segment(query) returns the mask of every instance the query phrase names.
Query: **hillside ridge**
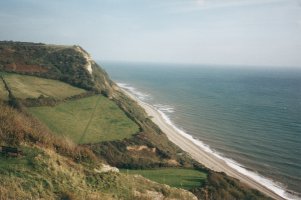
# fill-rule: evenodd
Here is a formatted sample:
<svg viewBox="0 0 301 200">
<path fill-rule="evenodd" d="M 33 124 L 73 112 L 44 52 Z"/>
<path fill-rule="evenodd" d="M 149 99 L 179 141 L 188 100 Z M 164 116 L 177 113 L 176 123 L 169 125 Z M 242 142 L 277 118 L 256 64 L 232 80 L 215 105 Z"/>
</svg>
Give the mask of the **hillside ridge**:
<svg viewBox="0 0 301 200">
<path fill-rule="evenodd" d="M 8 114 L 1 117 L 8 122 L 9 116 L 19 116 L 20 120 L 32 120 L 39 124 L 51 138 L 63 138 L 56 131 L 61 127 L 51 127 L 57 123 L 48 124 L 42 120 L 41 116 L 45 119 L 49 119 L 49 110 L 55 115 L 77 117 L 76 112 L 81 113 L 93 108 L 80 106 L 82 100 L 89 100 L 97 95 L 103 96 L 104 105 L 108 105 L 109 112 L 120 109 L 124 115 L 113 115 L 104 122 L 116 127 L 116 123 L 123 122 L 128 127 L 138 126 L 138 132 L 134 132 L 125 137 L 121 138 L 123 124 L 120 128 L 120 133 L 116 133 L 118 139 L 107 140 L 99 139 L 94 142 L 90 142 L 79 144 L 77 140 L 72 142 L 72 133 L 64 135 L 63 146 L 69 144 L 75 148 L 83 149 L 88 160 L 67 155 L 57 147 L 55 143 L 47 144 L 50 149 L 60 156 L 71 158 L 75 162 L 85 171 L 89 171 L 89 167 L 94 166 L 94 161 L 108 164 L 112 166 L 129 170 L 167 168 L 175 169 L 182 168 L 196 170 L 206 175 L 206 180 L 202 180 L 195 187 L 190 189 L 199 199 L 270 199 L 257 191 L 252 189 L 237 180 L 229 177 L 222 173 L 218 173 L 206 168 L 190 158 L 190 156 L 168 140 L 167 136 L 152 121 L 143 109 L 134 100 L 129 97 L 110 79 L 108 75 L 91 57 L 82 47 L 76 45 L 70 46 L 20 42 L 2 41 L 0 45 L 0 74 L 3 80 L 18 80 L 19 85 L 12 81 L 7 85 L 12 92 L 8 96 L 8 100 L 2 99 L 3 104 L 1 109 L 6 109 Z M 0 126 L 1 144 L 17 146 L 23 148 L 38 148 L 43 152 L 47 152 L 44 146 L 38 146 L 43 140 L 39 138 L 43 133 L 37 130 L 35 136 L 29 135 L 24 126 L 20 126 L 18 131 L 9 131 L 13 128 L 8 129 L 3 122 Z M 136 190 L 134 197 L 138 199 L 152 199 L 156 197 L 165 198 L 180 195 L 182 199 L 196 199 L 192 194 L 172 189 L 161 189 L 166 186 L 156 186 L 157 190 Z M 55 93 L 45 95 L 43 91 L 39 91 L 39 85 L 33 88 L 33 84 L 41 81 L 52 89 L 63 82 L 73 87 L 74 91 L 84 90 L 86 92 L 74 96 L 62 97 Z M 111 174 L 91 180 L 85 172 L 86 180 L 93 181 L 92 187 L 98 187 L 96 183 L 100 183 L 107 178 L 119 179 L 114 184 L 126 184 L 122 174 Z M 127 199 L 133 198 L 133 190 L 127 190 L 132 196 L 126 198 L 116 191 L 117 196 L 105 197 L 115 199 L 121 197 Z M 29 86 L 30 90 L 23 94 L 15 91 L 23 91 L 24 86 Z M 70 120 L 70 127 L 76 127 L 76 120 Z M 98 124 L 99 117 L 92 116 L 91 120 Z M 37 109 L 41 115 L 36 115 L 30 110 Z M 17 107 L 19 111 L 9 108 L 8 104 Z M 13 137 L 11 133 L 18 135 L 22 131 L 22 137 Z M 100 189 L 110 193 L 114 192 L 110 186 L 108 190 Z M 38 96 L 30 97 L 34 91 Z M 41 153 L 43 160 L 47 153 Z M 147 182 L 151 188 L 155 185 Z M 42 108 L 48 112 L 41 113 Z M 52 84 L 48 80 L 55 80 Z M 124 120 L 126 117 L 132 121 Z M 14 138 L 12 143 L 10 137 Z M 113 185 L 118 188 L 122 186 Z"/>
</svg>

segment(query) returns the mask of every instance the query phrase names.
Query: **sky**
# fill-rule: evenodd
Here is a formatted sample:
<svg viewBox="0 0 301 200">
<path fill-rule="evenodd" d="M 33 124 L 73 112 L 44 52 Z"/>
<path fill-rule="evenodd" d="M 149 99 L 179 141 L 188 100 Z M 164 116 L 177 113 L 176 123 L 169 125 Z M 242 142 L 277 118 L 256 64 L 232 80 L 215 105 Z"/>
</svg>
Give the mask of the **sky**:
<svg viewBox="0 0 301 200">
<path fill-rule="evenodd" d="M 301 0 L 50 0 L 0 0 L 0 40 L 7 40 L 37 42 L 56 44 L 76 44 L 81 46 L 89 52 L 95 60 L 108 61 L 155 62 L 224 65 L 288 67 L 296 67 L 301 68 Z"/>
</svg>

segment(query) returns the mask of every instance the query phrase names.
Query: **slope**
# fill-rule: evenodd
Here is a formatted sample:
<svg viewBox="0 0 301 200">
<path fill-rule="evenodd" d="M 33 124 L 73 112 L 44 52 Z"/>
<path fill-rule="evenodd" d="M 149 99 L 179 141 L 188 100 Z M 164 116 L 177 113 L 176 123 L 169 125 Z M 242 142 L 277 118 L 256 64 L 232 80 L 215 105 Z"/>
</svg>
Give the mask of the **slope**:
<svg viewBox="0 0 301 200">
<path fill-rule="evenodd" d="M 129 138 L 134 134 L 139 133 L 139 126 L 131 120 L 111 101 L 101 95 L 93 96 L 65 102 L 55 106 L 31 107 L 27 110 L 49 127 L 54 133 L 68 137 L 76 143 L 84 144 L 91 143 L 97 143 L 104 141 L 121 140 L 125 138 Z"/>
<path fill-rule="evenodd" d="M 269 199 L 257 191 L 249 188 L 238 181 L 221 173 L 217 173 L 205 168 L 200 164 L 193 160 L 184 152 L 168 140 L 166 136 L 148 117 L 144 110 L 132 99 L 123 93 L 115 83 L 111 81 L 105 71 L 101 69 L 81 47 L 77 46 L 64 46 L 17 42 L 0 42 L 0 71 L 11 72 L 58 80 L 89 91 L 89 95 L 101 94 L 118 106 L 126 116 L 138 125 L 140 132 L 124 139 L 120 140 L 106 141 L 90 144 L 86 144 L 78 146 L 73 144 L 76 148 L 84 149 L 84 152 L 72 151 L 66 149 L 61 152 L 62 148 L 55 143 L 59 144 L 65 140 L 61 138 L 52 143 L 55 152 L 59 151 L 64 156 L 68 153 L 75 156 L 72 159 L 84 166 L 89 165 L 85 160 L 95 157 L 115 166 L 122 168 L 135 169 L 140 169 L 164 167 L 177 167 L 195 169 L 207 174 L 207 178 L 201 186 L 192 190 L 200 199 L 225 199 Z M 27 109 L 23 107 L 42 105 L 52 106 L 61 105 L 62 101 L 56 102 L 52 104 L 47 101 L 40 101 L 40 99 L 34 99 L 33 103 L 24 102 L 14 98 L 10 98 L 10 103 L 24 112 L 28 116 Z M 31 131 L 25 131 L 21 136 L 29 139 L 33 138 L 36 144 L 40 144 L 41 139 L 39 137 L 44 137 L 44 132 L 40 132 L 38 138 L 32 135 L 27 135 Z M 168 196 L 165 190 L 159 189 L 161 194 L 156 193 L 152 190 L 146 189 L 145 193 L 149 195 L 154 194 L 159 195 Z M 9 135 L 6 139 L 14 141 L 14 136 L 21 137 L 17 134 L 9 131 L 3 131 L 4 135 Z M 151 197 L 144 197 L 142 191 L 134 192 L 136 198 L 146 199 Z M 92 182 L 97 185 L 102 181 L 92 179 Z M 184 197 L 180 196 L 175 199 L 184 199 Z M 148 186 L 141 185 L 141 188 L 151 186 L 147 184 Z M 74 99 L 83 98 L 80 95 Z M 137 181 L 132 184 L 138 184 L 141 182 Z M 125 185 L 127 182 L 120 181 Z M 12 124 L 8 120 L 7 124 Z M 114 179 L 112 175 L 108 177 Z M 132 195 L 134 190 L 130 190 Z M 21 144 L 14 144 L 17 146 Z"/>
<path fill-rule="evenodd" d="M 70 85 L 63 82 L 59 81 L 31 76 L 14 74 L 10 73 L 2 73 L 3 80 L 4 80 L 9 88 L 13 94 L 15 98 L 21 99 L 32 98 L 37 98 L 42 96 L 47 97 L 51 97 L 57 99 L 64 99 L 68 97 L 78 95 L 86 92 L 85 90 L 80 88 L 74 87 Z"/>
<path fill-rule="evenodd" d="M 150 181 L 140 176 L 136 176 L 120 174 L 117 169 L 110 167 L 97 157 L 87 148 L 78 146 L 70 141 L 56 137 L 45 127 L 37 121 L 30 117 L 2 103 L 0 105 L 0 145 L 5 146 L 16 146 L 21 152 L 21 156 L 11 156 L 0 153 L 0 199 L 87 199 L 152 199 L 158 197 L 169 199 L 196 199 L 192 194 L 184 190 L 173 188 Z"/>
</svg>

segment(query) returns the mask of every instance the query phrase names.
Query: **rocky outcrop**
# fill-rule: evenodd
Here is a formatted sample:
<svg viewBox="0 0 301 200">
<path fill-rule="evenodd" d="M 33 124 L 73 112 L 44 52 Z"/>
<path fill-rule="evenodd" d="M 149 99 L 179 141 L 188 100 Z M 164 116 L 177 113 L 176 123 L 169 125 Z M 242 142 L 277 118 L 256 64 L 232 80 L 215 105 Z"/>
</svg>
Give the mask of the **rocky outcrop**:
<svg viewBox="0 0 301 200">
<path fill-rule="evenodd" d="M 94 62 L 92 58 L 84 49 L 79 46 L 75 46 L 75 49 L 82 54 L 86 61 L 86 63 L 85 67 L 90 74 L 92 74 L 92 65 Z"/>
<path fill-rule="evenodd" d="M 115 167 L 109 166 L 111 165 L 102 164 L 101 168 L 99 169 L 94 169 L 95 172 L 100 173 L 113 172 L 117 172 L 118 174 L 119 170 L 119 169 Z"/>
</svg>

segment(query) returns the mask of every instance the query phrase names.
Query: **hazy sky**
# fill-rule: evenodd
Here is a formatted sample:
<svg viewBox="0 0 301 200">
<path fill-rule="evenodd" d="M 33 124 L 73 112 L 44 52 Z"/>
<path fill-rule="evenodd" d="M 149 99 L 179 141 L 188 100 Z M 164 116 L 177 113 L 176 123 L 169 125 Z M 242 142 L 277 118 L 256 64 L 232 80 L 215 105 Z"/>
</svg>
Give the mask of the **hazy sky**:
<svg viewBox="0 0 301 200">
<path fill-rule="evenodd" d="M 301 0 L 80 0 L 0 0 L 0 40 L 11 40 L 66 44 L 79 44 L 89 51 L 95 59 L 103 60 L 169 62 L 182 63 L 253 65 L 284 66 L 301 67 Z"/>
</svg>

